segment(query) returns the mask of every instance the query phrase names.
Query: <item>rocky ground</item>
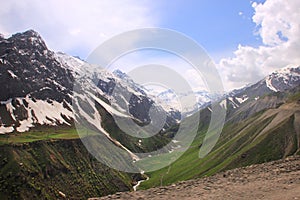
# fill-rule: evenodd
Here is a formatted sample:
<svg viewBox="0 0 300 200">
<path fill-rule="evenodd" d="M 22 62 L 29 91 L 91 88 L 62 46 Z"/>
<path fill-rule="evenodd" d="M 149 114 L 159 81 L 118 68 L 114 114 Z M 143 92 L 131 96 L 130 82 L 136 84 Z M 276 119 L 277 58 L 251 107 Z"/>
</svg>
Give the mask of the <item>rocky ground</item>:
<svg viewBox="0 0 300 200">
<path fill-rule="evenodd" d="M 96 200 L 121 199 L 134 199 L 138 200 L 149 199 L 166 199 L 170 200 L 174 199 L 187 199 L 191 200 L 206 199 L 228 199 L 232 200 L 249 199 L 280 199 L 291 200 L 300 199 L 300 156 L 294 156 L 285 159 L 257 165 L 252 165 L 247 167 L 235 169 L 219 173 L 213 176 L 200 179 L 185 181 L 165 187 L 152 188 L 147 190 L 142 191 L 119 193 L 100 198 L 90 198 Z"/>
</svg>

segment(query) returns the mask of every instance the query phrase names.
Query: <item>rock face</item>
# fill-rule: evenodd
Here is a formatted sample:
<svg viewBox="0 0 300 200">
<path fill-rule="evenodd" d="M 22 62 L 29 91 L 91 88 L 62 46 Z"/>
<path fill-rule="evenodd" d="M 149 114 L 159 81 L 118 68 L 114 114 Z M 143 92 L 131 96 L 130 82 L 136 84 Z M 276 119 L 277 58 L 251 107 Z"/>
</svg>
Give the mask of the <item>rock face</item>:
<svg viewBox="0 0 300 200">
<path fill-rule="evenodd" d="M 66 124 L 70 125 L 72 119 L 71 106 L 70 107 L 74 78 L 70 70 L 62 67 L 60 63 L 56 60 L 54 52 L 48 50 L 42 38 L 34 30 L 30 30 L 23 33 L 18 33 L 7 39 L 1 38 L 0 43 L 0 73 L 1 77 L 0 98 L 0 133 L 6 133 L 15 131 L 20 132 L 26 131 L 37 124 L 43 125 L 45 124 L 49 125 Z"/>
<path fill-rule="evenodd" d="M 213 176 L 204 178 L 181 182 L 168 186 L 148 189 L 143 191 L 119 193 L 101 198 L 90 198 L 96 200 L 121 199 L 151 199 L 155 200 L 162 199 L 186 199 L 190 200 L 207 199 L 269 199 L 300 199 L 300 156 L 294 156 L 285 159 L 257 165 L 252 165 L 247 167 L 235 169 L 219 173 Z"/>
<path fill-rule="evenodd" d="M 61 102 L 66 99 L 69 103 L 71 99 L 67 94 L 71 94 L 74 79 L 70 70 L 61 67 L 61 64 L 55 59 L 54 52 L 47 49 L 45 43 L 39 35 L 39 34 L 32 30 L 30 30 L 23 33 L 18 33 L 7 39 L 1 38 L 0 41 L 0 60 L 1 66 L 0 70 L 1 76 L 0 101 L 6 101 L 18 97 L 24 97 L 28 95 L 32 98 L 44 100 L 49 99 L 55 100 Z"/>
</svg>

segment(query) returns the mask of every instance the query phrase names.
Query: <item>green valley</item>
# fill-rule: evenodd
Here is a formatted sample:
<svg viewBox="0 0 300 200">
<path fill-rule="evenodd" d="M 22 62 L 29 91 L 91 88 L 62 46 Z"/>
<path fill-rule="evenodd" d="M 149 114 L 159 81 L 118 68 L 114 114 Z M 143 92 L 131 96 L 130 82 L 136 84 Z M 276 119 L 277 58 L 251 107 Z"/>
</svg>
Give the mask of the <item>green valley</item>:
<svg viewBox="0 0 300 200">
<path fill-rule="evenodd" d="M 300 154 L 300 130 L 299 126 L 300 122 L 300 100 L 299 93 L 287 94 L 283 101 L 287 102 L 278 104 L 276 108 L 266 108 L 243 120 L 237 119 L 241 116 L 237 111 L 225 125 L 220 138 L 213 150 L 203 159 L 199 159 L 199 150 L 206 132 L 207 128 L 204 124 L 202 124 L 208 112 L 207 110 L 202 110 L 200 115 L 202 119 L 200 123 L 198 134 L 195 140 L 189 149 L 176 161 L 167 167 L 157 171 L 147 173 L 149 180 L 142 183 L 139 189 L 144 189 L 156 186 L 167 185 L 180 181 L 212 175 L 218 172 L 238 167 L 280 159 L 295 154 Z"/>
</svg>

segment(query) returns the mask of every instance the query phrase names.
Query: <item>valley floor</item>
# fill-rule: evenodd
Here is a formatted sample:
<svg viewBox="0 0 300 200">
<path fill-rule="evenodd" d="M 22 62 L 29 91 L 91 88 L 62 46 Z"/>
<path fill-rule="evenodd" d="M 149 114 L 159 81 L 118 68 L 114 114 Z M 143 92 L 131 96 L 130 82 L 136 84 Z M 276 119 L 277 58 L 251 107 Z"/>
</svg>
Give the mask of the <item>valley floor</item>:
<svg viewBox="0 0 300 200">
<path fill-rule="evenodd" d="M 133 192 L 118 193 L 116 194 L 100 198 L 90 198 L 95 200 L 122 199 L 151 199 L 155 200 L 160 199 L 169 199 L 167 200 L 184 199 L 194 200 L 203 199 L 229 199 L 233 200 L 248 199 L 266 199 L 279 200 L 283 199 L 290 200 L 300 199 L 300 156 L 293 156 L 285 159 L 257 165 L 252 165 L 247 167 L 235 169 L 219 173 L 213 176 L 200 179 L 185 181 L 174 184 L 170 186 L 154 188 Z"/>
</svg>

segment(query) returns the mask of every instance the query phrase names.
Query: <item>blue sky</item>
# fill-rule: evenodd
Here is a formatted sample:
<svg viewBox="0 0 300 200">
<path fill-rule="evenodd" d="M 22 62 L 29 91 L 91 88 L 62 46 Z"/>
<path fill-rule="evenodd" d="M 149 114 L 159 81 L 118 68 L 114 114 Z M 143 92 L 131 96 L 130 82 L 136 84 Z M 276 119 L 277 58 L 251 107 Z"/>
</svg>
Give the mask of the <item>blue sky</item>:
<svg viewBox="0 0 300 200">
<path fill-rule="evenodd" d="M 254 34 L 256 27 L 255 23 L 252 22 L 252 18 L 254 11 L 250 1 L 238 1 L 234 0 L 222 1 L 217 0 L 203 1 L 204 0 L 196 1 L 191 1 L 177 0 L 172 2 L 172 6 L 166 3 L 160 6 L 162 21 L 161 26 L 179 31 L 193 38 L 207 50 L 210 54 L 212 56 L 218 59 L 228 55 L 232 55 L 238 44 L 257 46 L 261 44 L 260 38 Z"/>
<path fill-rule="evenodd" d="M 251 1 L 243 0 L 229 0 L 225 1 L 215 0 L 165 0 L 161 1 L 139 0 L 67 0 L 63 1 L 55 0 L 48 1 L 32 0 L 23 1 L 15 0 L 6 1 L 1 0 L 0 15 L 0 32 L 6 36 L 29 29 L 37 30 L 45 40 L 49 48 L 55 51 L 62 51 L 71 55 L 79 56 L 84 59 L 99 45 L 110 38 L 123 32 L 138 28 L 157 27 L 172 29 L 188 36 L 199 43 L 213 59 L 223 80 L 226 90 L 241 87 L 247 84 L 256 82 L 274 70 L 287 66 L 300 65 L 300 59 L 298 55 L 300 51 L 300 13 L 298 9 L 300 5 L 300 0 L 255 0 Z M 133 55 L 131 61 L 124 59 L 129 66 L 140 60 L 144 60 L 145 56 L 155 58 L 152 53 L 142 55 Z M 177 61 L 172 63 L 167 61 L 171 65 L 178 65 Z M 190 70 L 185 74 L 193 74 Z M 192 79 L 196 77 L 186 77 Z"/>
</svg>

